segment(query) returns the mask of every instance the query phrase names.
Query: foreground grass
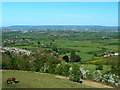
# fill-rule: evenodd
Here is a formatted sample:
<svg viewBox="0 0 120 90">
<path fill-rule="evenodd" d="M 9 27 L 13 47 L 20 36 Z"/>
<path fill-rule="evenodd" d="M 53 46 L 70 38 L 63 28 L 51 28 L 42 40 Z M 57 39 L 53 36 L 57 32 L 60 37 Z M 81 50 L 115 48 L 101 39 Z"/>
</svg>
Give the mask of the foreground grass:
<svg viewBox="0 0 120 90">
<path fill-rule="evenodd" d="M 5 88 L 93 88 L 95 87 L 85 85 L 83 84 L 78 83 L 74 82 L 71 81 L 66 79 L 56 78 L 55 75 L 51 74 L 41 73 L 29 72 L 23 71 L 19 71 L 3 70 L 2 73 L 2 77 L 3 75 L 2 80 L 2 87 Z M 15 84 L 11 84 L 7 85 L 6 82 L 7 79 L 11 77 L 15 77 L 17 81 L 21 81 L 19 83 Z"/>
</svg>

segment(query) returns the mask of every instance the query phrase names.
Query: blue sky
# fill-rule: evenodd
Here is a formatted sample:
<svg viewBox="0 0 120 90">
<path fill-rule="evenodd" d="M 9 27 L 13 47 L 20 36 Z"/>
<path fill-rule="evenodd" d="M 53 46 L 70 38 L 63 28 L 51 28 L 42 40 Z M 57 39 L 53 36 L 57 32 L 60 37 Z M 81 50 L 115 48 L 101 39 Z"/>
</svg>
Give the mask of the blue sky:
<svg viewBox="0 0 120 90">
<path fill-rule="evenodd" d="M 118 3 L 116 2 L 3 2 L 2 5 L 2 26 L 19 25 L 96 25 L 113 26 L 117 26 L 118 24 Z"/>
</svg>

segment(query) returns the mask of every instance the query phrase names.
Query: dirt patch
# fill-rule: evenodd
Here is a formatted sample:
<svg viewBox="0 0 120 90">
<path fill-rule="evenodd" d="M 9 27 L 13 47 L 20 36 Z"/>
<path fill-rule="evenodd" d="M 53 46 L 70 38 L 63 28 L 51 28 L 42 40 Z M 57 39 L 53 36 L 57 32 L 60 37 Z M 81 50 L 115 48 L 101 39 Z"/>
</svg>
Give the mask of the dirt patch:
<svg viewBox="0 0 120 90">
<path fill-rule="evenodd" d="M 104 85 L 104 84 L 92 81 L 85 80 L 81 79 L 82 82 L 83 80 L 83 84 L 90 86 L 92 86 L 98 88 L 115 88 L 107 85 Z"/>
<path fill-rule="evenodd" d="M 54 76 L 57 78 L 66 79 L 66 77 L 62 76 Z M 67 78 L 68 80 L 68 77 Z"/>
<path fill-rule="evenodd" d="M 83 84 L 97 88 L 114 88 L 114 87 L 106 85 L 103 84 L 98 82 L 88 80 L 84 80 L 82 79 L 80 80 L 84 82 L 81 84 Z M 67 77 L 61 76 L 54 76 L 57 78 L 65 79 L 69 79 L 69 77 L 65 78 Z"/>
</svg>

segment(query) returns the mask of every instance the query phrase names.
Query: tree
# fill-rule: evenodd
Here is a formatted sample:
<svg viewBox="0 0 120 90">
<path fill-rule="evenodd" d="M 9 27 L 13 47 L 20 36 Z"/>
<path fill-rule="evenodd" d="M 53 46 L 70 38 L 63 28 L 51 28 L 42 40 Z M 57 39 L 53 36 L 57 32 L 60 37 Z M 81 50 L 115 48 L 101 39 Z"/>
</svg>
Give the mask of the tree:
<svg viewBox="0 0 120 90">
<path fill-rule="evenodd" d="M 81 58 L 81 57 L 75 54 L 75 51 L 72 51 L 71 53 L 71 57 L 70 58 L 72 62 L 80 62 Z"/>
<path fill-rule="evenodd" d="M 53 39 L 52 41 L 54 42 L 56 40 Z"/>
<path fill-rule="evenodd" d="M 38 40 L 38 46 L 40 46 L 40 42 Z"/>
<path fill-rule="evenodd" d="M 41 42 L 38 42 L 38 46 L 40 43 Z"/>
<path fill-rule="evenodd" d="M 59 65 L 55 70 L 55 73 L 61 75 L 63 75 L 63 65 Z"/>
<path fill-rule="evenodd" d="M 103 70 L 103 65 L 98 65 L 96 68 L 96 70 Z"/>
<path fill-rule="evenodd" d="M 3 59 L 2 64 L 2 69 L 10 69 L 11 68 L 10 61 L 10 56 L 3 54 L 2 55 L 2 61 Z"/>
<path fill-rule="evenodd" d="M 5 54 L 7 55 L 11 55 L 9 51 L 6 51 Z"/>
<path fill-rule="evenodd" d="M 68 75 L 69 77 L 69 71 L 70 65 L 69 64 L 65 64 L 63 69 L 64 73 L 64 74 L 66 77 L 66 79 Z"/>
<path fill-rule="evenodd" d="M 15 58 L 13 57 L 11 57 L 10 61 L 11 69 L 15 69 Z"/>
<path fill-rule="evenodd" d="M 80 79 L 81 75 L 80 77 L 81 73 L 79 69 L 79 66 L 77 64 L 73 64 L 72 69 L 70 72 L 70 77 L 71 75 L 70 80 L 71 80 L 75 82 L 80 82 Z"/>
<path fill-rule="evenodd" d="M 52 42 L 50 42 L 50 45 L 52 45 Z"/>
<path fill-rule="evenodd" d="M 81 61 L 81 57 L 77 55 L 76 56 L 76 61 L 74 62 L 80 62 Z"/>
<path fill-rule="evenodd" d="M 56 46 L 54 46 L 53 45 L 52 50 L 58 52 L 58 50 Z"/>
<path fill-rule="evenodd" d="M 66 54 L 63 58 L 64 61 L 67 62 L 69 61 L 69 58 Z"/>
<path fill-rule="evenodd" d="M 76 56 L 75 51 L 72 51 L 71 54 L 70 59 L 73 63 L 76 59 Z"/>
</svg>

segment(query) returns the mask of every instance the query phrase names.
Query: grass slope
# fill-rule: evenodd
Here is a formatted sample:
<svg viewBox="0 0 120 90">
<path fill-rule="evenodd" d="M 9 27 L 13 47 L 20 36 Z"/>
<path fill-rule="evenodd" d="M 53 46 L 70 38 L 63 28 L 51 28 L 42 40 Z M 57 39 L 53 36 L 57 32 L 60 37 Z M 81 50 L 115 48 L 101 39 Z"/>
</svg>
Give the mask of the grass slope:
<svg viewBox="0 0 120 90">
<path fill-rule="evenodd" d="M 71 81 L 66 79 L 67 80 L 63 79 L 54 77 L 57 75 L 42 73 L 27 72 L 25 71 L 12 71 L 8 70 L 8 71 L 3 70 L 2 73 L 2 77 L 3 75 L 2 80 L 2 87 L 5 88 L 93 88 L 93 87 L 78 83 L 74 82 Z M 11 77 L 15 77 L 17 81 L 21 81 L 19 83 L 15 84 L 11 84 L 7 85 L 6 82 L 7 79 Z"/>
</svg>

